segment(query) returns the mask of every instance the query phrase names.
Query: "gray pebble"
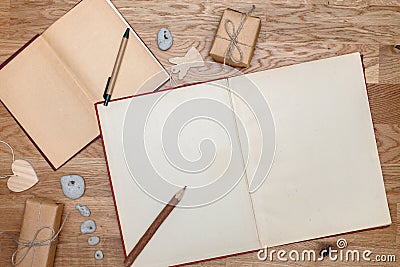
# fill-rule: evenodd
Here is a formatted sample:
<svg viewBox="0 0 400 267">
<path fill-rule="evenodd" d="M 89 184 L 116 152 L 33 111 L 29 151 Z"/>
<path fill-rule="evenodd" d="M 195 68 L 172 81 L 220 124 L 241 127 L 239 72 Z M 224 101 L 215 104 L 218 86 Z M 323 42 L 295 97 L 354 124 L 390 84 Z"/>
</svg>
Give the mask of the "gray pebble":
<svg viewBox="0 0 400 267">
<path fill-rule="evenodd" d="M 89 217 L 91 213 L 90 212 L 89 208 L 85 205 L 76 204 L 75 208 L 79 211 L 81 215 L 85 217 Z"/>
<path fill-rule="evenodd" d="M 89 246 L 93 246 L 97 245 L 100 241 L 100 238 L 97 236 L 92 236 L 88 238 L 88 244 Z"/>
<path fill-rule="evenodd" d="M 96 231 L 96 225 L 94 221 L 92 220 L 87 220 L 82 223 L 80 228 L 81 228 L 82 235 L 83 234 L 90 234 Z"/>
<path fill-rule="evenodd" d="M 100 250 L 96 250 L 94 255 L 96 260 L 102 260 L 104 257 L 103 252 Z"/>
<path fill-rule="evenodd" d="M 81 176 L 75 175 L 69 175 L 61 177 L 61 182 L 62 190 L 65 196 L 69 198 L 74 200 L 79 198 L 84 194 L 85 188 L 85 184 L 84 180 Z"/>
<path fill-rule="evenodd" d="M 158 33 L 158 37 L 157 39 L 159 48 L 164 51 L 169 49 L 172 45 L 173 44 L 173 40 L 172 36 L 170 32 L 167 28 L 161 28 Z"/>
</svg>

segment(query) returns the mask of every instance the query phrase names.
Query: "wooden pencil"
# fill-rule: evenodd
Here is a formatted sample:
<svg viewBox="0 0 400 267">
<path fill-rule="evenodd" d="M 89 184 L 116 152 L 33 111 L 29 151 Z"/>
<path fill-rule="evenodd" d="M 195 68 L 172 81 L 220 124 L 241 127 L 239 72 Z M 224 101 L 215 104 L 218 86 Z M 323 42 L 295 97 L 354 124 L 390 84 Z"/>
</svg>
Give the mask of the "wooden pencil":
<svg viewBox="0 0 400 267">
<path fill-rule="evenodd" d="M 126 258 L 124 262 L 124 266 L 127 267 L 131 266 L 136 259 L 154 235 L 158 229 L 165 220 L 176 206 L 180 202 L 183 197 L 184 193 L 186 189 L 186 186 L 180 190 L 173 196 L 169 202 L 163 209 L 150 226 L 135 246 Z"/>
</svg>

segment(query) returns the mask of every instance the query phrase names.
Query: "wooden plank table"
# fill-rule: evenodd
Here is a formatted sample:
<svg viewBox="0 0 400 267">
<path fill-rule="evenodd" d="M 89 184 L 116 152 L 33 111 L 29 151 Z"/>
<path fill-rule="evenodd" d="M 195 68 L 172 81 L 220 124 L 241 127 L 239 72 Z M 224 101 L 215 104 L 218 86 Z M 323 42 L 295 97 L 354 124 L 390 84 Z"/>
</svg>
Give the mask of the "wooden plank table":
<svg viewBox="0 0 400 267">
<path fill-rule="evenodd" d="M 358 262 L 323 261 L 323 266 L 398 266 L 400 258 L 400 50 L 393 47 L 400 42 L 400 0 L 295 0 L 215 1 L 175 0 L 139 1 L 115 0 L 113 2 L 165 67 L 169 67 L 168 58 L 182 56 L 193 46 L 197 47 L 206 60 L 211 60 L 208 54 L 222 11 L 228 7 L 247 11 L 251 2 L 256 4 L 255 15 L 262 17 L 262 27 L 252 65 L 244 72 L 253 72 L 359 51 L 363 56 L 370 103 L 378 147 L 393 224 L 388 227 L 309 241 L 278 247 L 287 251 L 309 249 L 319 251 L 331 244 L 335 248 L 337 238 L 346 238 L 349 249 L 370 250 L 376 255 L 396 255 L 398 263 Z M 40 181 L 38 185 L 24 193 L 12 193 L 7 189 L 5 180 L 0 180 L 0 230 L 19 234 L 25 199 L 34 195 L 44 196 L 64 202 L 67 210 L 72 211 L 60 237 L 54 266 L 122 266 L 123 252 L 100 139 L 97 139 L 58 171 L 52 169 L 4 107 L 0 103 L 0 139 L 8 142 L 14 147 L 17 158 L 29 160 L 36 168 Z M 43 31 L 79 1 L 73 0 L 0 0 L 0 62 L 2 62 L 35 34 Z M 197 264 L 192 266 L 225 267 L 242 266 L 252 267 L 267 266 L 320 266 L 321 262 L 300 262 L 258 261 L 256 252 Z M 105 258 L 101 261 L 96 261 L 93 256 L 95 248 L 87 246 L 87 236 L 80 234 L 79 227 L 83 219 L 74 208 L 76 203 L 87 204 L 91 209 L 93 218 L 99 227 L 96 233 L 101 237 L 101 242 L 96 248 L 104 251 Z M 80 174 L 86 179 L 87 187 L 85 195 L 76 202 L 63 197 L 59 181 L 60 177 L 68 174 Z M 169 27 L 175 40 L 173 47 L 165 53 L 157 48 L 156 35 L 160 27 Z M 10 257 L 16 246 L 9 238 L 0 236 L 0 266 L 11 266 Z M 10 162 L 5 147 L 0 146 L 0 173 L 9 172 Z M 320 201 L 335 201 L 335 199 L 321 199 Z"/>
</svg>

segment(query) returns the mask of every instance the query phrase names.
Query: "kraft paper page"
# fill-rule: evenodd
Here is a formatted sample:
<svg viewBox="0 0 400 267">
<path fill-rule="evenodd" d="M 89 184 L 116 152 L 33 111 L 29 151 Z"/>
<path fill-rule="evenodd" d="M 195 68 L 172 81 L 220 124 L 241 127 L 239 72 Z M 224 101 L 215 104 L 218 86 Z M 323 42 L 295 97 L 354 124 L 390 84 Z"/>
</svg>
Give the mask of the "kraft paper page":
<svg viewBox="0 0 400 267">
<path fill-rule="evenodd" d="M 74 74 L 94 103 L 102 100 L 103 93 L 107 79 L 111 74 L 122 36 L 129 25 L 114 10 L 108 1 L 84 0 L 46 30 L 43 35 L 69 69 L 73 70 Z M 130 35 L 124 57 L 113 94 L 113 99 L 137 94 L 139 89 L 148 79 L 153 78 L 150 83 L 145 86 L 153 91 L 169 78 L 167 74 L 159 63 L 131 28 Z M 148 92 L 141 89 L 141 93 Z"/>
<path fill-rule="evenodd" d="M 87 96 L 78 82 L 70 77 L 71 75 L 57 55 L 40 35 L 35 41 L 24 50 L 9 64 L 0 71 L 1 86 L 0 84 L 1 99 L 13 115 L 43 152 L 50 160 L 55 167 L 60 166 L 67 158 L 71 157 L 91 140 L 95 138 L 98 132 L 95 115 L 92 109 L 93 103 Z"/>
<path fill-rule="evenodd" d="M 109 0 L 83 0 L 57 21 L 39 37 L 1 70 L 0 77 L 2 81 L 0 85 L 1 99 L 53 166 L 57 169 L 99 135 L 93 104 L 101 100 L 107 80 L 111 74 L 122 36 L 126 28 L 130 27 Z M 131 28 L 130 37 L 112 98 L 129 96 L 139 92 L 152 92 L 167 80 L 168 76 L 163 68 Z"/>
</svg>

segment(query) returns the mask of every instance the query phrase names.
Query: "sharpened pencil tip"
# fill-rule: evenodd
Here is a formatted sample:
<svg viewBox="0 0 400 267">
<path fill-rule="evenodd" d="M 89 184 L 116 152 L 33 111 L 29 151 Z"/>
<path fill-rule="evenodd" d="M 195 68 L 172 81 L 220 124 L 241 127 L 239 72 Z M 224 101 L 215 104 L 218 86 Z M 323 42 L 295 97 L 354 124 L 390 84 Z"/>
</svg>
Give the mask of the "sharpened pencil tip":
<svg viewBox="0 0 400 267">
<path fill-rule="evenodd" d="M 129 33 L 130 29 L 128 28 L 127 28 L 123 36 L 123 38 L 129 39 Z"/>
<path fill-rule="evenodd" d="M 182 199 L 185 192 L 185 190 L 187 187 L 186 185 L 185 187 L 179 190 L 174 197 L 180 201 Z"/>
</svg>

